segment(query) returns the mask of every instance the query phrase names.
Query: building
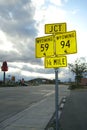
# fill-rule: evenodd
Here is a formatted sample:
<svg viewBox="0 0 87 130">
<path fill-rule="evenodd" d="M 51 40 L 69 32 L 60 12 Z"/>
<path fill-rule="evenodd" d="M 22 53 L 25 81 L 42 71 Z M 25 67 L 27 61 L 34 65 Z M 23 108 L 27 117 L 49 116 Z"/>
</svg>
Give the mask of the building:
<svg viewBox="0 0 87 130">
<path fill-rule="evenodd" d="M 87 78 L 82 78 L 80 82 L 80 85 L 85 85 L 83 86 L 87 85 Z"/>
</svg>

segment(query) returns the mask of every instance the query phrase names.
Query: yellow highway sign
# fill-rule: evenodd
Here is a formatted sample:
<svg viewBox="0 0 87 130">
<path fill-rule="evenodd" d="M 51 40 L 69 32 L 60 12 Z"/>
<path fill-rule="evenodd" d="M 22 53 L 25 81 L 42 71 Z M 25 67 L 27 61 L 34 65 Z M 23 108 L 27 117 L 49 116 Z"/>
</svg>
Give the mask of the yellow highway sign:
<svg viewBox="0 0 87 130">
<path fill-rule="evenodd" d="M 65 56 L 58 56 L 54 57 L 45 57 L 45 59 L 44 64 L 45 68 L 53 68 L 66 67 L 67 65 L 67 57 Z"/>
<path fill-rule="evenodd" d="M 66 23 L 54 23 L 52 24 L 45 24 L 45 34 L 49 34 L 62 33 L 66 32 Z"/>
<path fill-rule="evenodd" d="M 77 48 L 76 35 L 76 31 L 72 31 L 70 32 L 66 32 L 62 34 L 56 34 L 55 36 L 56 50 L 56 55 L 60 55 L 69 54 L 77 53 Z"/>
<path fill-rule="evenodd" d="M 50 36 L 39 37 L 35 39 L 36 46 L 35 47 L 36 54 L 36 58 L 39 58 L 47 56 L 53 56 L 54 54 L 54 39 L 53 35 L 48 35 Z"/>
</svg>

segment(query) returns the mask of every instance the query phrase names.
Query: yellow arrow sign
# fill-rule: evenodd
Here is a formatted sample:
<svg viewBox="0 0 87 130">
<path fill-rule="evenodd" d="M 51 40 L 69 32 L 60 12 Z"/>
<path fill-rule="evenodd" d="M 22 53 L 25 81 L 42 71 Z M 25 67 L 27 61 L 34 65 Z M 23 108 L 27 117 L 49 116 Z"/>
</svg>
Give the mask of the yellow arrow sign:
<svg viewBox="0 0 87 130">
<path fill-rule="evenodd" d="M 50 34 L 61 33 L 66 32 L 66 23 L 55 23 L 53 24 L 45 24 L 45 34 Z"/>
<path fill-rule="evenodd" d="M 77 48 L 76 35 L 76 31 L 70 31 L 72 32 L 68 32 L 61 34 L 56 34 L 55 36 L 56 50 L 56 55 L 61 55 L 64 54 L 62 55 L 66 54 L 70 54 L 77 53 Z"/>
<path fill-rule="evenodd" d="M 45 68 L 53 68 L 66 67 L 67 65 L 67 57 L 65 56 L 61 56 L 57 57 L 45 57 L 45 61 L 44 62 Z"/>
<path fill-rule="evenodd" d="M 51 35 L 49 36 L 39 37 L 35 39 L 36 45 L 35 52 L 36 50 L 36 58 L 39 58 L 47 56 L 53 56 L 54 54 L 54 40 L 53 35 Z"/>
</svg>

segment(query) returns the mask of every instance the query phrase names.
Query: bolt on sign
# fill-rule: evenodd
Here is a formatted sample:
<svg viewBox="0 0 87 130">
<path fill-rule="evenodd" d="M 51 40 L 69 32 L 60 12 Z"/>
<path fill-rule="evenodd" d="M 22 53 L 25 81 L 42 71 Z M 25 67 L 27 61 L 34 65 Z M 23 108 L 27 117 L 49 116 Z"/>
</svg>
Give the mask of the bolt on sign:
<svg viewBox="0 0 87 130">
<path fill-rule="evenodd" d="M 53 35 L 51 35 L 49 36 L 39 37 L 35 39 L 36 44 L 35 49 L 36 53 L 35 51 L 36 55 L 35 53 L 37 59 L 38 58 L 39 58 L 47 56 L 53 56 L 54 54 L 54 40 Z"/>
<path fill-rule="evenodd" d="M 56 50 L 56 55 L 60 55 L 69 54 L 77 53 L 77 48 L 76 35 L 76 31 L 69 31 L 71 32 L 66 32 L 62 34 L 56 34 L 55 36 Z"/>
<path fill-rule="evenodd" d="M 45 24 L 45 34 L 49 34 L 62 33 L 66 32 L 66 23 L 56 23 L 54 24 Z"/>
<path fill-rule="evenodd" d="M 44 67 L 45 65 L 45 68 L 53 68 L 66 67 L 67 65 L 67 57 L 65 56 L 57 56 L 59 57 L 55 56 L 57 57 L 45 57 L 44 65 L 45 63 Z"/>
</svg>

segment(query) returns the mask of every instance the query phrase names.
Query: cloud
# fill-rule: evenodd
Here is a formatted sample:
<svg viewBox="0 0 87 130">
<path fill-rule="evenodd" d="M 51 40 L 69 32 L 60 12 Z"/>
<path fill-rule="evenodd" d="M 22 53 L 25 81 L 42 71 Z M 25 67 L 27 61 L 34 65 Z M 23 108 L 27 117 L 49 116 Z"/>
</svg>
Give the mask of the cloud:
<svg viewBox="0 0 87 130">
<path fill-rule="evenodd" d="M 25 3 L 24 0 L 20 0 L 22 1 L 14 1 L 10 3 L 10 2 L 7 4 L 6 5 L 3 1 L 3 5 L 1 2 L 0 5 L 0 22 L 2 23 L 0 27 L 1 27 L 2 30 L 10 35 L 11 35 L 15 36 L 13 35 L 26 36 L 30 36 L 31 38 L 32 34 L 34 37 L 37 33 L 37 30 L 35 30 L 35 20 L 33 19 L 34 13 L 34 7 L 32 5 L 31 1 L 25 0 Z"/>
<path fill-rule="evenodd" d="M 62 6 L 63 5 L 62 0 L 50 0 L 51 3 L 58 6 Z"/>
<path fill-rule="evenodd" d="M 0 43 L 0 60 L 6 60 L 10 62 L 18 61 L 19 62 L 25 62 L 38 63 L 38 61 L 41 65 L 41 60 L 36 60 L 35 55 L 35 41 L 34 39 L 38 32 L 36 28 L 36 24 L 34 18 L 34 12 L 35 10 L 33 6 L 31 1 L 29 0 L 19 0 L 21 1 L 15 0 L 10 0 L 7 2 L 4 0 L 5 1 L 0 1 L 0 31 L 1 29 L 0 34 L 1 34 L 0 37 L 1 42 Z"/>
<path fill-rule="evenodd" d="M 44 2 L 40 3 L 40 6 L 37 2 L 38 6 L 35 7 L 36 10 L 35 11 L 34 19 L 36 20 L 38 32 L 38 36 L 43 36 L 44 34 L 44 29 L 45 31 L 44 26 L 44 25 L 48 23 L 60 23 L 61 21 L 65 21 L 67 13 L 66 10 L 65 11 L 62 7 L 63 4 L 64 6 L 65 1 L 60 0 L 56 1 L 57 0 L 50 0 L 52 1 L 48 0 L 41 0 Z M 34 3 L 34 0 L 33 1 Z"/>
<path fill-rule="evenodd" d="M 7 0 L 0 0 L 0 5 L 12 5 L 13 3 L 13 5 L 18 1 L 16 0 L 9 0 L 7 3 Z"/>
<path fill-rule="evenodd" d="M 1 63 L 6 60 L 8 64 L 9 70 L 7 73 L 15 75 L 17 76 L 19 75 L 23 76 L 27 78 L 40 77 L 55 78 L 55 76 L 54 69 L 45 69 L 43 64 L 43 60 L 38 58 L 36 60 L 35 55 L 35 39 L 37 36 L 41 37 L 39 36 L 45 35 L 44 32 L 44 25 L 51 22 L 54 23 L 56 22 L 57 23 L 65 20 L 66 19 L 67 11 L 62 8 L 66 2 L 69 2 L 66 0 L 20 0 L 7 0 L 0 0 L 0 61 Z M 59 75 L 62 75 L 60 78 L 63 76 L 62 72 L 64 70 L 60 70 Z"/>
</svg>

